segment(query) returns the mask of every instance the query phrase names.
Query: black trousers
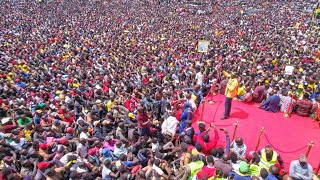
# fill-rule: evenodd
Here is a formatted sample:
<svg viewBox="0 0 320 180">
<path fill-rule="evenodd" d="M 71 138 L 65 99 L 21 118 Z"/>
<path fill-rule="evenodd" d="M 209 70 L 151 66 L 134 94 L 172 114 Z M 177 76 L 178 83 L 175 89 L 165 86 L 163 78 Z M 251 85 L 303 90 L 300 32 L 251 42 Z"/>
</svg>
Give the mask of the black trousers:
<svg viewBox="0 0 320 180">
<path fill-rule="evenodd" d="M 225 108 L 224 117 L 229 117 L 230 115 L 231 108 L 232 102 L 232 98 L 230 98 L 226 97 L 225 104 Z"/>
</svg>

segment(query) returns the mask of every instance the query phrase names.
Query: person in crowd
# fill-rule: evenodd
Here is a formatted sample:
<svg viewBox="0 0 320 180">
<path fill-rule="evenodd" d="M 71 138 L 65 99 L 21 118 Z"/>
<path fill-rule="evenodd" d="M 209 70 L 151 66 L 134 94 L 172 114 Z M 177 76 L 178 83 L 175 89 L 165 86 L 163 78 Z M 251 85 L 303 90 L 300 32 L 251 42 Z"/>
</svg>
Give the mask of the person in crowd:
<svg viewBox="0 0 320 180">
<path fill-rule="evenodd" d="M 230 147 L 232 152 L 233 152 L 240 158 L 245 158 L 247 149 L 247 146 L 243 143 L 243 139 L 241 137 L 237 137 L 231 144 Z"/>
<path fill-rule="evenodd" d="M 242 161 L 240 163 L 239 171 L 236 173 L 235 174 L 234 179 L 237 180 L 247 180 L 251 179 L 251 176 L 249 174 L 249 166 L 246 162 Z"/>
<path fill-rule="evenodd" d="M 303 154 L 301 155 L 300 155 L 298 160 L 293 160 L 290 164 L 290 168 L 289 172 L 291 177 L 294 179 L 312 179 L 313 177 L 313 170 L 311 165 L 307 163 L 307 159 L 305 155 Z"/>
<path fill-rule="evenodd" d="M 312 16 L 300 8 L 313 9 L 314 1 L 275 1 L 269 3 L 262 0 L 250 1 L 201 1 L 202 5 L 190 6 L 188 1 L 95 1 L 59 0 L 55 1 L 1 1 L 0 10 L 1 17 L 0 28 L 0 179 L 68 179 L 72 180 L 85 179 L 200 179 L 247 178 L 248 174 L 261 179 L 279 177 L 276 171 L 284 167 L 279 154 L 269 146 L 254 154 L 252 161 L 246 159 L 247 147 L 243 142 L 247 139 L 237 138 L 231 144 L 227 129 L 221 129 L 226 135 L 226 142 L 220 141 L 216 128 L 207 128 L 205 123 L 196 124 L 195 119 L 200 113 L 198 106 L 205 101 L 206 96 L 220 93 L 226 95 L 224 119 L 229 119 L 233 98 L 238 97 L 242 102 L 264 103 L 269 111 L 278 112 L 276 96 L 284 93 L 297 95 L 297 108 L 288 106 L 288 97 L 284 98 L 280 109 L 284 112 L 296 113 L 319 121 L 320 57 L 318 29 L 312 21 Z M 301 174 L 305 179 L 313 174 L 305 172 L 306 164 L 303 159 L 294 164 L 294 178 Z M 198 41 L 203 38 L 210 42 L 207 53 L 197 52 Z M 285 71 L 287 64 L 294 67 L 292 74 Z"/>
<path fill-rule="evenodd" d="M 275 151 L 273 149 L 270 145 L 267 145 L 266 147 L 259 151 L 260 157 L 260 161 L 259 165 L 261 168 L 265 168 L 265 169 L 269 170 L 271 166 L 278 164 L 279 166 L 283 168 L 284 164 L 283 165 L 283 161 L 279 154 Z"/>
<path fill-rule="evenodd" d="M 300 116 L 307 117 L 311 114 L 311 112 L 313 105 L 312 101 L 310 101 L 309 94 L 305 93 L 302 100 L 298 100 L 295 108 L 296 113 Z"/>
<path fill-rule="evenodd" d="M 280 108 L 279 105 L 280 101 L 280 97 L 276 94 L 274 93 L 276 92 L 272 92 L 271 96 L 268 97 L 264 102 L 259 105 L 259 108 L 261 108 L 269 112 L 273 112 L 274 113 L 278 112 Z"/>
</svg>

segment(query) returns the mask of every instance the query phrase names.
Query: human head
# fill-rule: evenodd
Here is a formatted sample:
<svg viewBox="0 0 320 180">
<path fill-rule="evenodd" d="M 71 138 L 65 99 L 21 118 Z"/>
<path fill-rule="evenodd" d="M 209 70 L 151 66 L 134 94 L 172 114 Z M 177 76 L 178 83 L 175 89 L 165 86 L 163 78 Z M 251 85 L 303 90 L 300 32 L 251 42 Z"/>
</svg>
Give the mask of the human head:
<svg viewBox="0 0 320 180">
<path fill-rule="evenodd" d="M 264 179 L 266 179 L 268 175 L 268 171 L 264 168 L 263 167 L 260 171 L 260 176 Z"/>
<path fill-rule="evenodd" d="M 214 157 L 216 157 L 218 153 L 217 154 L 217 149 L 216 148 L 212 148 L 211 151 L 211 153 L 210 154 Z"/>
<path fill-rule="evenodd" d="M 207 165 L 208 164 L 213 164 L 214 163 L 214 159 L 212 155 L 208 155 L 206 158 Z"/>
<path fill-rule="evenodd" d="M 282 179 L 283 180 L 292 180 L 294 179 L 290 176 L 291 175 L 285 174 Z"/>
<path fill-rule="evenodd" d="M 224 149 L 221 147 L 219 147 L 217 151 L 217 152 L 220 158 L 221 157 L 224 155 Z"/>
<path fill-rule="evenodd" d="M 199 128 L 200 133 L 201 132 L 203 132 L 207 129 L 205 129 L 205 124 L 201 122 L 201 123 L 198 124 Z"/>
<path fill-rule="evenodd" d="M 204 141 L 204 142 L 208 143 L 209 141 L 209 136 L 206 132 L 202 137 L 202 138 Z"/>
<path fill-rule="evenodd" d="M 237 137 L 239 138 L 236 138 L 235 143 L 236 143 L 238 147 L 243 145 L 243 139 L 241 137 Z"/>
<path fill-rule="evenodd" d="M 225 161 L 229 161 L 230 158 L 229 157 L 228 153 L 224 153 L 222 157 L 222 160 Z"/>
<path fill-rule="evenodd" d="M 236 163 L 238 158 L 237 153 L 236 155 L 233 151 L 230 155 L 230 158 L 231 162 Z"/>
<path fill-rule="evenodd" d="M 301 166 L 305 166 L 307 163 L 307 157 L 303 154 L 302 153 L 299 157 L 299 163 Z"/>
<path fill-rule="evenodd" d="M 274 175 L 278 175 L 279 171 L 280 170 L 276 167 L 278 166 L 273 165 L 272 166 L 271 165 L 269 169 L 270 173 L 272 173 Z"/>
<path fill-rule="evenodd" d="M 273 150 L 271 146 L 269 145 L 268 144 L 265 148 L 266 155 L 268 156 L 272 156 L 273 154 Z"/>
</svg>

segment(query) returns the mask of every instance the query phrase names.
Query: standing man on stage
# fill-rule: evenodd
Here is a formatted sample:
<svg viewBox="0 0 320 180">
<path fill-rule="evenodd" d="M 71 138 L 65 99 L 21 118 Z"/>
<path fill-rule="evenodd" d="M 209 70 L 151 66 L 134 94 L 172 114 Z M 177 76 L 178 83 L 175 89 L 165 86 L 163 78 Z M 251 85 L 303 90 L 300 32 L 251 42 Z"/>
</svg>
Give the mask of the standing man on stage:
<svg viewBox="0 0 320 180">
<path fill-rule="evenodd" d="M 225 104 L 225 110 L 224 115 L 225 116 L 221 117 L 221 121 L 222 120 L 229 118 L 230 112 L 231 111 L 232 99 L 236 97 L 237 96 L 238 86 L 238 79 L 235 73 L 228 74 L 226 71 L 223 71 L 223 74 L 227 77 L 229 78 L 226 88 L 225 93 L 226 97 Z"/>
</svg>

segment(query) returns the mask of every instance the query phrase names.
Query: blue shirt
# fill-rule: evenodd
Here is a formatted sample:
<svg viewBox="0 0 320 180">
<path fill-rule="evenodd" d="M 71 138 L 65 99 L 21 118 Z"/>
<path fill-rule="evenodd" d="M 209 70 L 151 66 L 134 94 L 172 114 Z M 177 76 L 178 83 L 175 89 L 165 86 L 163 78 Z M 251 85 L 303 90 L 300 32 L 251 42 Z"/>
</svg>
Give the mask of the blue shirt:
<svg viewBox="0 0 320 180">
<path fill-rule="evenodd" d="M 266 179 L 267 180 L 279 180 L 275 177 L 277 176 L 272 175 L 274 174 L 268 173 L 268 175 Z"/>
<path fill-rule="evenodd" d="M 267 111 L 272 112 L 278 112 L 280 107 L 279 108 L 280 98 L 278 95 L 274 95 L 269 97 L 259 106 L 262 108 Z"/>
<path fill-rule="evenodd" d="M 313 100 L 315 100 L 316 96 L 319 95 L 320 95 L 320 92 L 316 92 L 312 94 L 311 95 L 310 99 Z"/>
<path fill-rule="evenodd" d="M 192 110 L 190 108 L 186 108 L 180 116 L 180 121 L 183 122 L 187 120 L 192 120 Z"/>
<path fill-rule="evenodd" d="M 295 160 L 291 162 L 290 167 L 290 176 L 295 180 L 311 180 L 313 177 L 313 173 L 311 165 L 307 163 L 303 166 L 302 167 L 299 161 L 300 160 Z"/>
<path fill-rule="evenodd" d="M 35 125 L 36 125 L 40 124 L 41 118 L 40 117 L 36 115 L 36 116 L 33 117 L 34 126 Z"/>
<path fill-rule="evenodd" d="M 251 180 L 251 176 L 242 176 L 236 173 L 235 172 L 234 180 Z"/>
</svg>

